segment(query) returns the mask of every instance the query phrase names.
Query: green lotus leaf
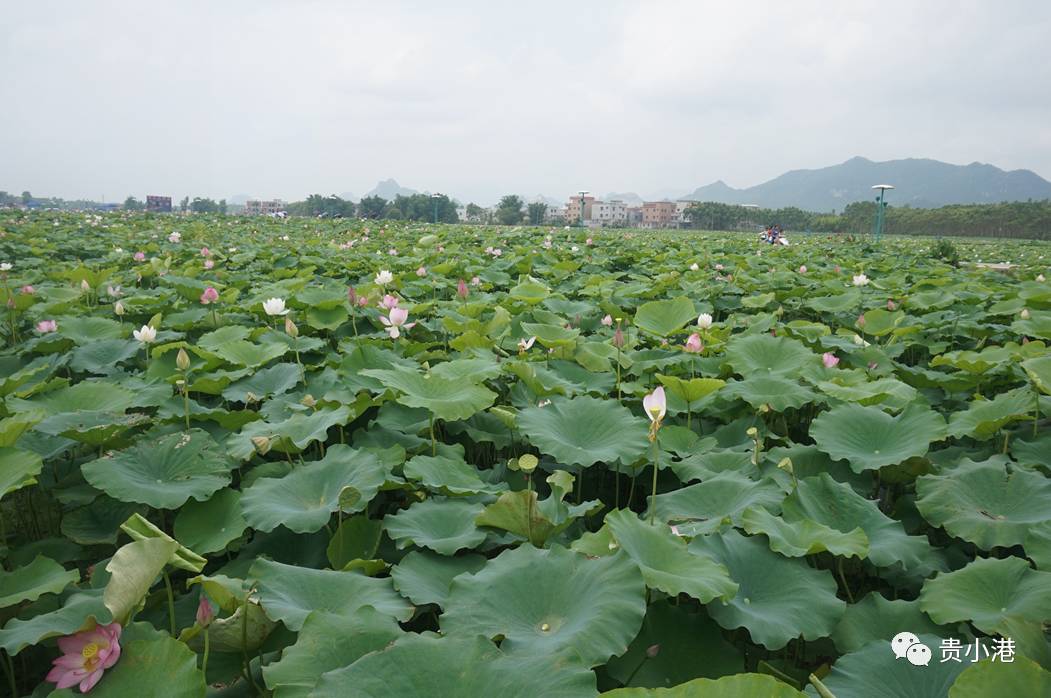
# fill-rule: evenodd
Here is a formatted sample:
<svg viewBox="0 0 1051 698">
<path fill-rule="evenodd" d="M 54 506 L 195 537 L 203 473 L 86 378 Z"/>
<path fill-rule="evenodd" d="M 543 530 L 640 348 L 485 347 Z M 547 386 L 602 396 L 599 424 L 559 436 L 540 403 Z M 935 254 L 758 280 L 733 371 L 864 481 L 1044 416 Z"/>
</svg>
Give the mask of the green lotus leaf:
<svg viewBox="0 0 1051 698">
<path fill-rule="evenodd" d="M 229 455 L 240 460 L 248 460 L 255 452 L 255 447 L 252 441 L 252 437 L 265 437 L 270 440 L 272 450 L 287 453 L 300 451 L 316 441 L 323 442 L 328 439 L 328 430 L 335 426 L 345 424 L 360 413 L 356 404 L 353 411 L 350 406 L 344 405 L 335 409 L 318 409 L 311 412 L 297 412 L 283 421 L 273 422 L 255 421 L 247 424 L 239 433 L 230 435 L 225 444 Z"/>
<path fill-rule="evenodd" d="M 723 380 L 711 378 L 694 378 L 686 380 L 672 376 L 657 374 L 657 378 L 668 390 L 672 394 L 686 402 L 691 403 L 698 401 L 719 390 L 727 383 Z"/>
<path fill-rule="evenodd" d="M 13 618 L 6 623 L 0 633 L 0 647 L 14 657 L 26 647 L 37 644 L 45 639 L 72 634 L 80 630 L 92 628 L 96 623 L 109 624 L 113 619 L 103 600 L 103 590 L 92 590 L 71 594 L 64 602 L 61 608 L 25 619 Z"/>
<path fill-rule="evenodd" d="M 746 532 L 753 535 L 762 534 L 766 535 L 771 549 L 788 557 L 801 557 L 822 552 L 829 552 L 834 555 L 863 558 L 868 556 L 868 539 L 863 530 L 856 528 L 848 532 L 842 532 L 805 518 L 788 521 L 771 513 L 762 507 L 753 506 L 743 512 L 740 518 L 741 526 Z"/>
<path fill-rule="evenodd" d="M 741 673 L 716 679 L 700 678 L 669 688 L 621 688 L 602 694 L 617 698 L 759 698 L 803 698 L 804 694 L 769 675 L 752 673 Z"/>
<path fill-rule="evenodd" d="M 548 348 L 571 347 L 575 346 L 580 333 L 579 329 L 565 327 L 561 325 L 523 322 L 521 326 L 523 332 L 530 336 L 534 336 L 543 346 Z"/>
<path fill-rule="evenodd" d="M 205 502 L 189 501 L 179 510 L 174 522 L 174 532 L 176 537 L 190 548 L 204 554 L 222 551 L 232 542 L 241 536 L 248 526 L 242 514 L 241 501 L 242 492 L 225 487 L 217 492 Z"/>
<path fill-rule="evenodd" d="M 688 298 L 681 296 L 673 299 L 646 302 L 639 306 L 636 312 L 633 323 L 637 327 L 648 332 L 661 337 L 666 337 L 697 318 L 697 313 L 693 302 Z"/>
<path fill-rule="evenodd" d="M 231 384 L 222 391 L 222 397 L 228 401 L 247 403 L 251 401 L 258 402 L 275 395 L 280 395 L 296 387 L 303 379 L 303 368 L 296 363 L 279 363 L 241 379 Z"/>
<path fill-rule="evenodd" d="M 274 691 L 275 698 L 307 698 L 323 674 L 348 666 L 368 653 L 382 650 L 404 634 L 393 618 L 364 605 L 351 614 L 341 615 L 313 612 L 307 616 L 294 644 L 284 649 L 280 660 L 263 666 L 263 674 L 267 687 Z"/>
<path fill-rule="evenodd" d="M 59 436 L 97 447 L 107 444 L 132 429 L 147 423 L 149 419 L 146 415 L 138 413 L 125 414 L 97 411 L 77 411 L 48 417 L 35 426 L 35 430 L 53 436 Z"/>
<path fill-rule="evenodd" d="M 105 570 L 111 574 L 105 589 L 103 600 L 115 620 L 123 624 L 136 609 L 140 608 L 144 598 L 178 547 L 176 541 L 159 538 L 149 538 L 128 543 L 117 550 L 106 566 Z"/>
<path fill-rule="evenodd" d="M 460 457 L 417 455 L 405 463 L 403 470 L 406 479 L 417 481 L 430 490 L 445 495 L 497 494 L 507 489 L 506 483 L 491 484 L 482 480 L 477 469 Z"/>
<path fill-rule="evenodd" d="M 891 416 L 879 408 L 845 404 L 834 408 L 818 416 L 811 425 L 810 434 L 820 449 L 835 459 L 846 460 L 855 472 L 895 465 L 911 458 L 925 455 L 931 442 L 943 439 L 946 434 L 946 426 L 942 417 L 928 408 L 918 405 L 910 405 L 899 416 Z"/>
<path fill-rule="evenodd" d="M 846 604 L 836 596 L 837 584 L 830 572 L 811 568 L 804 561 L 785 558 L 769 550 L 765 542 L 758 538 L 743 536 L 732 528 L 724 533 L 695 537 L 689 545 L 690 551 L 707 555 L 721 563 L 729 570 L 731 578 L 739 584 L 738 592 L 730 601 L 714 602 L 706 607 L 712 618 L 726 629 L 746 627 L 753 641 L 771 650 L 782 649 L 791 639 L 801 636 L 808 641 L 830 636 L 843 614 Z"/>
<path fill-rule="evenodd" d="M 847 292 L 830 296 L 823 296 L 810 299 L 807 303 L 809 307 L 820 312 L 838 313 L 858 308 L 862 300 L 860 291 L 857 289 L 849 289 Z"/>
<path fill-rule="evenodd" d="M 1023 546 L 1028 557 L 1032 559 L 1038 569 L 1045 571 L 1051 571 L 1051 521 L 1031 527 L 1027 533 Z"/>
<path fill-rule="evenodd" d="M 612 401 L 585 396 L 570 399 L 554 398 L 548 406 L 524 408 L 518 415 L 518 427 L 540 451 L 555 458 L 558 462 L 569 465 L 589 466 L 598 462 L 631 464 L 644 454 L 649 444 L 647 437 L 648 421 L 634 415 L 626 408 Z"/>
<path fill-rule="evenodd" d="M 941 635 L 945 632 L 936 625 L 920 610 L 918 601 L 888 600 L 877 592 L 871 592 L 857 602 L 848 605 L 844 614 L 831 636 L 838 650 L 844 654 L 857 651 L 871 642 L 878 641 L 889 643 L 893 637 L 905 629 L 916 634 Z"/>
<path fill-rule="evenodd" d="M 369 369 L 360 372 L 366 375 L 380 380 L 385 387 L 394 389 L 399 392 L 398 402 L 409 407 L 420 407 L 430 410 L 437 418 L 449 421 L 467 419 L 477 412 L 491 406 L 497 395 L 480 384 L 433 375 L 428 376 L 412 370 L 395 367 L 389 370 Z"/>
<path fill-rule="evenodd" d="M 970 666 L 958 676 L 949 690 L 948 698 L 986 698 L 990 696 L 1051 696 L 1051 673 L 1032 660 L 1022 657 L 1015 657 L 1013 662 L 985 660 Z"/>
<path fill-rule="evenodd" d="M 819 364 L 819 358 L 799 341 L 784 337 L 775 337 L 764 333 L 738 336 L 729 342 L 726 349 L 726 358 L 735 373 L 745 377 L 776 375 L 789 378 L 798 377 L 807 364 L 814 365 Z"/>
<path fill-rule="evenodd" d="M 290 630 L 299 631 L 307 617 L 312 611 L 349 616 L 363 606 L 371 606 L 383 614 L 406 622 L 412 615 L 412 607 L 393 590 L 390 579 L 371 578 L 354 571 L 347 572 L 311 569 L 259 558 L 253 563 L 248 576 L 258 581 L 258 595 L 263 609 L 271 620 L 283 622 Z"/>
<path fill-rule="evenodd" d="M 413 544 L 433 550 L 443 555 L 452 555 L 463 548 L 472 548 L 485 541 L 486 533 L 476 526 L 475 520 L 483 511 L 484 505 L 460 500 L 435 498 L 419 502 L 395 514 L 388 515 L 384 520 L 384 528 L 390 538 L 403 548 Z"/>
<path fill-rule="evenodd" d="M 0 447 L 0 497 L 37 482 L 36 478 L 40 473 L 43 465 L 41 457 L 36 453 L 13 447 Z"/>
<path fill-rule="evenodd" d="M 200 572 L 208 561 L 174 539 L 139 513 L 135 512 L 120 525 L 120 529 L 136 542 L 149 539 L 161 539 L 175 544 L 175 548 L 166 563 L 179 569 L 191 572 Z"/>
<path fill-rule="evenodd" d="M 537 280 L 530 277 L 509 289 L 508 295 L 512 298 L 523 301 L 531 305 L 535 305 L 541 302 L 550 295 L 549 289 Z"/>
<path fill-rule="evenodd" d="M 432 367 L 431 372 L 432 377 L 436 375 L 442 378 L 463 381 L 477 382 L 497 378 L 501 372 L 501 365 L 491 358 L 460 358 L 440 363 Z"/>
<path fill-rule="evenodd" d="M 923 517 L 933 525 L 942 527 L 952 535 L 975 544 L 984 550 L 1023 544 L 1031 526 L 1051 520 L 1051 480 L 1040 474 L 1017 468 L 1009 470 L 1001 461 L 991 459 L 980 464 L 965 460 L 955 468 L 939 474 L 920 477 L 916 482 L 916 505 Z"/>
<path fill-rule="evenodd" d="M 79 345 L 87 345 L 101 341 L 121 338 L 125 333 L 123 326 L 118 322 L 109 318 L 91 317 L 65 317 L 59 325 L 58 333 Z"/>
<path fill-rule="evenodd" d="M 596 695 L 595 674 L 580 664 L 561 657 L 541 656 L 522 656 L 504 651 L 482 637 L 442 637 L 406 634 L 384 650 L 367 654 L 349 666 L 324 674 L 311 695 L 315 698 L 342 698 L 347 695 L 347 687 L 352 685 L 354 694 L 363 698 L 382 698 L 418 695 L 423 692 L 430 698 L 460 698 L 466 696 L 499 696 L 503 698 L 583 698 Z"/>
<path fill-rule="evenodd" d="M 1038 358 L 1029 359 L 1021 363 L 1022 368 L 1025 370 L 1030 379 L 1043 394 L 1051 395 L 1051 355 Z"/>
<path fill-rule="evenodd" d="M 0 609 L 27 601 L 33 601 L 45 594 L 57 594 L 71 584 L 76 584 L 81 578 L 78 570 L 65 570 L 60 564 L 49 558 L 37 555 L 30 564 L 15 569 L 9 572 L 0 569 Z"/>
<path fill-rule="evenodd" d="M 372 559 L 376 554 L 382 535 L 383 529 L 381 520 L 368 519 L 366 515 L 357 515 L 346 518 L 342 518 L 326 549 L 326 556 L 334 569 L 342 569 L 349 563 L 355 560 Z"/>
<path fill-rule="evenodd" d="M 670 467 L 684 484 L 696 480 L 708 480 L 728 471 L 735 471 L 734 474 L 746 477 L 758 477 L 759 470 L 752 462 L 752 453 L 745 451 L 727 450 L 717 449 L 705 452 L 702 440 L 692 454 L 680 460 L 671 462 Z M 670 427 L 662 427 L 660 441 L 663 447 L 667 448 L 665 433 Z M 713 443 L 713 439 L 707 443 Z"/>
<path fill-rule="evenodd" d="M 885 567 L 900 563 L 907 569 L 918 567 L 928 558 L 931 548 L 926 538 L 921 536 L 909 536 L 901 523 L 882 514 L 876 502 L 863 498 L 848 485 L 834 480 L 826 473 L 800 480 L 797 487 L 782 503 L 782 517 L 788 520 L 809 519 L 846 534 L 858 528 L 862 529 L 868 539 L 868 557 L 876 566 Z"/>
<path fill-rule="evenodd" d="M 757 482 L 735 472 L 725 472 L 700 483 L 655 496 L 656 518 L 664 522 L 679 521 L 693 521 L 699 523 L 691 526 L 691 534 L 695 534 L 717 530 L 726 520 L 739 523 L 741 512 L 753 505 L 776 507 L 784 497 L 784 493 L 772 480 L 764 479 Z"/>
<path fill-rule="evenodd" d="M 465 574 L 455 578 L 440 622 L 443 632 L 453 635 L 481 634 L 488 637 L 503 636 L 502 649 L 512 656 L 554 656 L 568 651 L 587 667 L 601 664 L 611 656 L 623 654 L 642 623 L 645 610 L 645 586 L 638 568 L 623 554 L 593 560 L 560 547 L 541 550 L 528 545 L 503 552 L 476 574 Z"/>
<path fill-rule="evenodd" d="M 42 408 L 52 415 L 83 411 L 119 413 L 137 404 L 136 393 L 132 390 L 117 384 L 96 380 L 90 380 L 49 392 L 33 400 L 33 404 Z"/>
<path fill-rule="evenodd" d="M 753 407 L 759 408 L 765 405 L 776 412 L 782 412 L 790 408 L 797 408 L 818 399 L 818 395 L 809 388 L 791 379 L 776 375 L 755 375 L 740 381 L 731 381 L 721 393 L 721 397 L 738 398 L 743 400 Z"/>
<path fill-rule="evenodd" d="M 1002 628 L 1008 618 L 1016 616 L 1040 622 L 1051 621 L 1051 572 L 1034 571 L 1025 560 L 1015 557 L 1000 559 L 978 559 L 951 573 L 941 573 L 925 582 L 919 597 L 920 608 L 939 624 L 967 621 L 986 634 L 1003 633 Z"/>
<path fill-rule="evenodd" d="M 76 509 L 66 514 L 62 519 L 61 531 L 64 536 L 82 545 L 115 544 L 122 523 L 136 513 L 144 513 L 147 509 L 142 505 L 117 501 L 103 494 L 87 505 Z"/>
<path fill-rule="evenodd" d="M 859 650 L 843 656 L 834 663 L 831 673 L 821 680 L 827 691 L 837 698 L 945 698 L 951 685 L 968 664 L 953 661 L 941 662 L 938 655 L 941 639 L 935 636 L 918 633 L 919 641 L 932 651 L 932 659 L 928 665 L 913 666 L 906 658 L 896 659 L 889 643 L 880 641 L 870 643 Z M 806 695 L 816 698 L 823 695 L 812 686 L 806 689 Z"/>
<path fill-rule="evenodd" d="M 1021 466 L 1041 466 L 1047 471 L 1051 471 L 1051 430 L 1028 442 L 1017 438 L 1010 441 L 1010 452 L 1015 461 Z"/>
<path fill-rule="evenodd" d="M 212 652 L 241 654 L 244 648 L 250 653 L 256 652 L 268 638 L 278 625 L 266 616 L 260 605 L 250 599 L 246 607 L 243 596 L 231 615 L 214 619 L 209 626 L 209 645 Z M 178 638 L 196 652 L 202 652 L 204 643 L 202 628 L 194 624 L 181 632 Z"/>
<path fill-rule="evenodd" d="M 612 659 L 605 666 L 611 676 L 627 686 L 640 687 L 658 687 L 678 684 L 700 677 L 712 678 L 744 672 L 744 656 L 734 646 L 724 640 L 721 628 L 702 613 L 696 613 L 666 601 L 657 601 L 648 606 L 642 628 L 624 655 Z M 649 656 L 647 650 L 654 646 L 658 647 L 656 656 Z M 700 656 L 704 657 L 703 663 L 695 660 Z"/>
<path fill-rule="evenodd" d="M 484 567 L 487 561 L 484 556 L 471 554 L 452 557 L 438 555 L 425 551 L 411 551 L 390 571 L 395 588 L 404 596 L 418 606 L 433 604 L 443 607 L 446 603 L 453 579 L 461 574 L 468 573 L 476 573 Z"/>
<path fill-rule="evenodd" d="M 593 503 L 588 502 L 571 509 L 564 506 L 558 506 L 561 502 L 551 502 L 556 497 L 553 490 L 552 497 L 544 501 L 552 503 L 550 507 L 542 506 L 535 491 L 519 490 L 502 493 L 496 502 L 489 504 L 474 521 L 479 526 L 485 526 L 504 530 L 528 540 L 537 547 L 543 547 L 549 539 L 567 528 L 575 518 L 589 511 Z M 548 517 L 549 510 L 554 519 Z"/>
<path fill-rule="evenodd" d="M 606 515 L 605 522 L 610 529 L 617 544 L 639 568 L 647 585 L 673 596 L 684 593 L 706 603 L 717 598 L 727 601 L 735 595 L 738 586 L 730 577 L 725 567 L 706 556 L 689 551 L 685 541 L 672 533 L 669 527 L 663 524 L 650 524 L 639 519 L 637 515 L 627 510 L 617 510 Z"/>
<path fill-rule="evenodd" d="M 916 400 L 917 390 L 905 383 L 893 378 L 881 378 L 876 380 L 846 385 L 831 381 L 822 381 L 817 384 L 818 388 L 827 395 L 841 401 L 850 402 L 855 402 L 862 405 L 880 405 L 899 411 L 903 409 L 909 404 Z"/>
<path fill-rule="evenodd" d="M 1005 426 L 1013 422 L 1030 418 L 1035 407 L 1035 396 L 1027 387 L 1001 393 L 990 400 L 976 400 L 971 403 L 967 410 L 950 415 L 948 431 L 950 436 L 958 437 L 967 435 L 980 440 L 987 440 L 994 436 Z"/>
<path fill-rule="evenodd" d="M 141 503 L 160 509 L 176 509 L 191 498 L 203 501 L 230 482 L 230 470 L 233 465 L 207 432 L 197 429 L 169 434 L 154 441 L 140 441 L 128 449 L 83 465 L 81 469 L 86 480 L 92 485 L 121 501 Z"/>
<path fill-rule="evenodd" d="M 280 524 L 297 533 L 310 533 L 324 528 L 333 513 L 342 508 L 345 513 L 352 513 L 363 510 L 376 494 L 389 475 L 389 471 L 371 451 L 352 449 L 342 443 L 330 447 L 322 460 L 307 463 L 278 478 L 261 478 L 244 491 L 241 501 L 243 514 L 249 526 L 262 531 L 272 531 Z M 341 507 L 340 495 L 346 488 L 352 488 L 358 495 L 353 505 L 344 500 Z"/>
<path fill-rule="evenodd" d="M 119 364 L 141 355 L 142 351 L 141 344 L 137 342 L 124 339 L 106 339 L 77 347 L 73 352 L 70 363 L 70 367 L 77 371 L 98 374 L 107 374 L 112 373 L 115 367 Z"/>
<path fill-rule="evenodd" d="M 899 310 L 895 311 L 889 311 L 881 308 L 877 308 L 865 312 L 862 316 L 864 319 L 864 323 L 863 327 L 866 334 L 879 337 L 889 334 L 900 326 L 905 319 L 905 313 Z"/>
<path fill-rule="evenodd" d="M 198 698 L 206 693 L 205 676 L 197 667 L 197 656 L 183 643 L 145 623 L 133 623 L 124 629 L 120 638 L 121 650 L 119 661 L 105 673 L 100 681 L 91 691 L 92 697 L 101 696 L 105 698 L 125 698 L 129 696 L 164 696 L 168 698 Z M 55 690 L 49 695 L 55 698 L 70 698 L 81 694 L 71 689 Z"/>
<path fill-rule="evenodd" d="M 266 364 L 275 359 L 283 356 L 290 351 L 290 347 L 282 343 L 274 342 L 258 344 L 243 340 L 234 340 L 215 347 L 211 350 L 214 354 L 230 364 L 252 368 L 257 368 Z"/>
</svg>

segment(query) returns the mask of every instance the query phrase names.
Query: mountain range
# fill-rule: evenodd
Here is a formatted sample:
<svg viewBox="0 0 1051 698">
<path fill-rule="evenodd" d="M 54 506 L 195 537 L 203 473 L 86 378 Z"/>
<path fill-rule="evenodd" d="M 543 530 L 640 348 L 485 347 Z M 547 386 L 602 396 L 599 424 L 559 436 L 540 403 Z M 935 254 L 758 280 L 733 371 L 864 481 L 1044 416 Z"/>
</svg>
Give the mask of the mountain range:
<svg viewBox="0 0 1051 698">
<path fill-rule="evenodd" d="M 892 184 L 896 188 L 885 195 L 891 205 L 930 208 L 953 204 L 983 203 L 1051 199 L 1051 183 L 1030 170 L 1005 171 L 992 165 L 975 162 L 961 166 L 929 159 L 906 159 L 877 162 L 861 157 L 854 157 L 840 164 L 812 170 L 793 170 L 761 184 L 743 189 L 733 188 L 721 180 L 699 188 L 680 198 L 685 200 L 708 201 L 735 204 L 756 204 L 765 208 L 796 207 L 812 211 L 841 211 L 849 203 L 876 198 L 871 186 L 877 184 Z"/>
</svg>

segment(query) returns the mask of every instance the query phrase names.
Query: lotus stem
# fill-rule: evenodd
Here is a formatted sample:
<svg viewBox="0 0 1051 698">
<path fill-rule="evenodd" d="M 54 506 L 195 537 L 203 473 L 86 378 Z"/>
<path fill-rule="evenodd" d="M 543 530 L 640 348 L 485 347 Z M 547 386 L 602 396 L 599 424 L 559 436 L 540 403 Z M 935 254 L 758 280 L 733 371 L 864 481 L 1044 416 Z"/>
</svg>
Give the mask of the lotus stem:
<svg viewBox="0 0 1051 698">
<path fill-rule="evenodd" d="M 3 665 L 7 678 L 11 693 L 13 697 L 18 695 L 15 670 L 12 658 L 11 657 L 6 650 L 3 651 L 4 661 Z"/>
<path fill-rule="evenodd" d="M 837 568 L 839 577 L 849 601 L 852 605 L 855 602 L 851 591 L 844 574 L 843 563 L 843 557 L 837 557 Z"/>
<path fill-rule="evenodd" d="M 429 434 L 430 434 L 432 457 L 436 456 L 436 444 L 434 430 L 434 415 L 432 411 L 429 418 Z"/>
<path fill-rule="evenodd" d="M 209 630 L 206 626 L 204 630 L 204 647 L 202 661 L 202 673 L 205 677 L 207 684 L 207 679 L 206 679 L 210 645 L 209 642 Z"/>
<path fill-rule="evenodd" d="M 190 431 L 190 411 L 188 393 L 188 383 L 186 373 L 184 371 L 183 380 L 184 413 L 186 430 Z"/>
<path fill-rule="evenodd" d="M 649 520 L 651 525 L 654 523 L 655 516 L 657 487 L 658 467 L 658 459 L 659 449 L 658 440 L 655 433 L 653 440 L 653 474 Z"/>
<path fill-rule="evenodd" d="M 171 637 L 176 637 L 176 627 L 173 590 L 169 574 L 164 569 L 163 574 L 166 590 Z"/>
</svg>

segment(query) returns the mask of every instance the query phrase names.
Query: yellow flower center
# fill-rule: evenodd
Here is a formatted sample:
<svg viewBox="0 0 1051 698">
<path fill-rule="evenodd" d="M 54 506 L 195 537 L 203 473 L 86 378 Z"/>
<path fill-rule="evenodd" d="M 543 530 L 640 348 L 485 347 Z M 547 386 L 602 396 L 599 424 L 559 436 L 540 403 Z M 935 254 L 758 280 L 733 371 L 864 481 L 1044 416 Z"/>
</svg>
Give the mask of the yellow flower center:
<svg viewBox="0 0 1051 698">
<path fill-rule="evenodd" d="M 82 656 L 87 660 L 93 659 L 97 656 L 100 649 L 98 643 L 88 643 L 82 650 Z"/>
</svg>

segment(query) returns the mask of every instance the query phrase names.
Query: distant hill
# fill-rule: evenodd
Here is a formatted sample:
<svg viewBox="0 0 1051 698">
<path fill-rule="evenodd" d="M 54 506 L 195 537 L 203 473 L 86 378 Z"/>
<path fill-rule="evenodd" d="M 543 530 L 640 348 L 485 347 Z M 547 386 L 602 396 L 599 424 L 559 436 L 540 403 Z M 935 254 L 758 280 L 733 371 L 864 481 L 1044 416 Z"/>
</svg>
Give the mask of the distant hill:
<svg viewBox="0 0 1051 698">
<path fill-rule="evenodd" d="M 395 179 L 388 179 L 379 182 L 374 188 L 365 194 L 366 197 L 373 196 L 379 196 L 387 200 L 392 200 L 398 195 L 409 196 L 419 193 L 417 190 L 406 188 L 399 185 Z"/>
<path fill-rule="evenodd" d="M 627 192 L 621 193 L 611 192 L 606 195 L 603 200 L 606 201 L 621 201 L 630 206 L 641 206 L 643 202 L 643 198 L 634 192 Z"/>
<path fill-rule="evenodd" d="M 874 199 L 873 184 L 889 183 L 897 188 L 886 196 L 891 205 L 931 208 L 952 204 L 981 203 L 1051 199 L 1051 183 L 1029 170 L 1004 171 L 994 166 L 977 162 L 962 166 L 929 159 L 909 159 L 875 162 L 862 157 L 854 157 L 841 164 L 813 170 L 794 170 L 761 184 L 743 189 L 736 189 L 720 181 L 699 188 L 682 199 L 738 204 L 755 204 L 768 208 L 793 206 L 812 211 L 841 211 L 849 203 Z"/>
</svg>

